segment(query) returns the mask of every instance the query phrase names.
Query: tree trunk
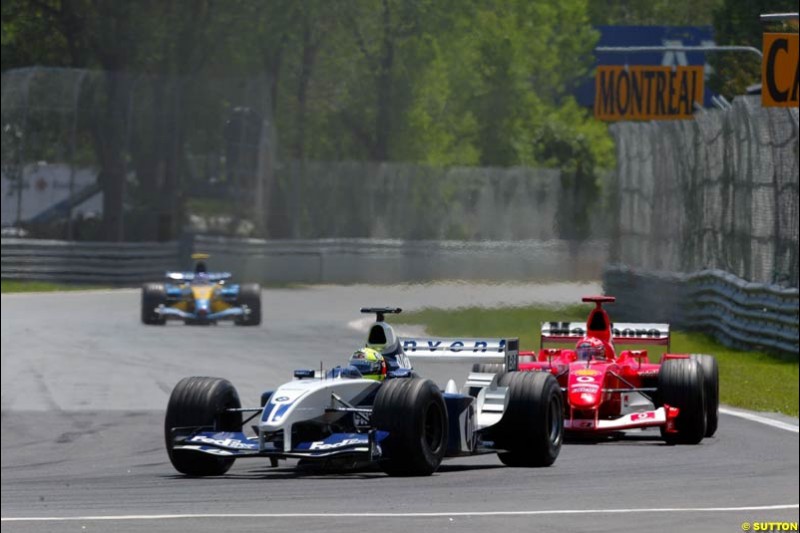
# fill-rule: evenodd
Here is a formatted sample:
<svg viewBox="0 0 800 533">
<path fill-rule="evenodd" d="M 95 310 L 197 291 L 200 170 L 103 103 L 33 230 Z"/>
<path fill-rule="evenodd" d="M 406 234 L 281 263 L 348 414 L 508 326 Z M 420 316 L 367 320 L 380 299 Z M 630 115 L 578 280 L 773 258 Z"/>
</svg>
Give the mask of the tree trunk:
<svg viewBox="0 0 800 533">
<path fill-rule="evenodd" d="M 304 21 L 303 40 L 302 59 L 300 75 L 297 88 L 297 97 L 298 107 L 296 119 L 297 121 L 297 133 L 294 148 L 294 157 L 301 161 L 305 156 L 305 133 L 307 117 L 307 97 L 313 69 L 319 48 L 320 39 L 313 39 L 311 24 L 307 15 Z"/>
<path fill-rule="evenodd" d="M 126 169 L 123 152 L 125 147 L 130 89 L 127 76 L 118 72 L 107 72 L 105 78 L 106 84 L 106 116 L 102 119 L 100 135 L 96 139 L 96 146 L 101 165 L 100 176 L 103 193 L 103 214 L 104 236 L 106 241 L 118 242 L 124 240 L 124 200 Z"/>
<path fill-rule="evenodd" d="M 383 48 L 379 66 L 379 71 L 376 79 L 377 109 L 375 117 L 375 143 L 372 157 L 378 161 L 386 161 L 389 156 L 389 143 L 392 126 L 392 104 L 393 100 L 392 87 L 392 75 L 394 55 L 394 49 L 393 34 L 391 26 L 391 15 L 388 2 L 384 0 L 383 5 Z"/>
</svg>

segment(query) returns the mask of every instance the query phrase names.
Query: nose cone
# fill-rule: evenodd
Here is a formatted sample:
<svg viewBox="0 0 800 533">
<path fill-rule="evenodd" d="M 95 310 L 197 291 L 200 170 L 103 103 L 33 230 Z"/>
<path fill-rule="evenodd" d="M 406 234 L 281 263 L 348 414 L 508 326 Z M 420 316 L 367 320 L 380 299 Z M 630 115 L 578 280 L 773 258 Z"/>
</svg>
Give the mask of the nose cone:
<svg viewBox="0 0 800 533">
<path fill-rule="evenodd" d="M 200 300 L 195 300 L 195 310 L 197 315 L 203 317 L 208 315 L 210 310 L 210 301 L 206 299 Z"/>
<path fill-rule="evenodd" d="M 569 402 L 572 407 L 582 409 L 586 409 L 596 407 L 600 402 L 600 395 L 599 387 L 595 386 L 593 388 L 582 385 L 577 387 L 572 388 L 569 393 Z"/>
<path fill-rule="evenodd" d="M 601 403 L 602 395 L 603 371 L 596 369 L 588 368 L 579 364 L 572 368 L 571 367 L 568 384 L 568 400 L 571 406 L 575 408 L 584 409 L 596 407 Z"/>
</svg>

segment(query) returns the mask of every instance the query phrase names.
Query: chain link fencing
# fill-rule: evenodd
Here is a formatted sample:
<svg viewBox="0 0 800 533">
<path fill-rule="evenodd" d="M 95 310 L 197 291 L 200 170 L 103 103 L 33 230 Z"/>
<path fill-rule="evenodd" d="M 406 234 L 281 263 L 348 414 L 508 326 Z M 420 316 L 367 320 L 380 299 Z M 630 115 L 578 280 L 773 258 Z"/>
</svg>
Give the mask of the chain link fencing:
<svg viewBox="0 0 800 533">
<path fill-rule="evenodd" d="M 694 120 L 667 122 L 619 123 L 611 128 L 617 147 L 618 170 L 612 185 L 612 229 L 611 262 L 645 271 L 692 272 L 707 269 L 721 269 L 747 281 L 798 287 L 798 108 L 761 108 L 759 96 L 735 98 L 731 110 L 696 113 Z"/>
<path fill-rule="evenodd" d="M 2 238 L 2 279 L 51 281 L 103 285 L 126 286 L 161 280 L 167 270 L 191 270 L 194 266 L 189 259 L 193 252 L 210 253 L 209 268 L 216 271 L 229 271 L 239 282 L 284 283 L 371 283 L 386 284 L 443 281 L 513 282 L 520 281 L 550 282 L 563 281 L 590 282 L 599 279 L 607 252 L 607 242 L 590 241 L 577 248 L 564 241 L 481 241 L 477 242 L 381 239 L 285 239 L 273 240 L 185 234 L 179 241 L 123 243 Z"/>
<path fill-rule="evenodd" d="M 416 240 L 550 240 L 560 238 L 555 222 L 560 200 L 560 175 L 557 170 L 528 168 L 437 167 L 404 163 L 336 162 L 326 163 L 289 161 L 280 165 L 276 174 L 279 181 L 268 224 L 273 236 L 299 238 L 386 238 Z"/>
</svg>

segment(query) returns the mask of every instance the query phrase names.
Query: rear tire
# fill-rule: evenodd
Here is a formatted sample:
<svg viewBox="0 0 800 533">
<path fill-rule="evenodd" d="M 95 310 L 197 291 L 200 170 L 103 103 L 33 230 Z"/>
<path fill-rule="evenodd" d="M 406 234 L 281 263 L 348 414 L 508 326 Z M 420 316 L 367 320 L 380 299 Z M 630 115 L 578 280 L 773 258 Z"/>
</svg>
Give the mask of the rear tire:
<svg viewBox="0 0 800 533">
<path fill-rule="evenodd" d="M 498 457 L 505 465 L 519 467 L 542 467 L 552 465 L 560 453 L 564 429 L 562 392 L 556 379 L 548 372 L 511 372 L 500 377 L 498 385 L 509 387 L 506 410 L 493 433 L 496 446 L 507 451 L 498 453 Z"/>
<path fill-rule="evenodd" d="M 384 472 L 391 476 L 425 476 L 433 474 L 438 468 L 444 456 L 448 442 L 448 422 L 447 411 L 441 391 L 432 381 L 420 378 L 399 378 L 385 382 L 381 387 L 373 404 L 372 423 L 376 429 L 389 432 L 389 436 L 380 443 L 384 455 L 378 464 Z"/>
<path fill-rule="evenodd" d="M 718 426 L 719 412 L 719 368 L 716 360 L 712 355 L 698 354 L 691 354 L 690 359 L 697 361 L 703 369 L 703 377 L 705 401 L 706 424 L 705 437 L 712 437 L 715 433 Z"/>
<path fill-rule="evenodd" d="M 235 324 L 242 326 L 258 326 L 261 322 L 261 288 L 259 284 L 252 283 L 250 284 L 244 284 L 240 286 L 237 301 L 237 305 L 242 306 L 246 306 L 250 311 L 248 315 L 235 321 Z"/>
<path fill-rule="evenodd" d="M 170 397 L 165 418 L 165 443 L 170 460 L 175 469 L 181 473 L 193 476 L 209 476 L 222 475 L 230 469 L 235 459 L 231 457 L 221 457 L 190 450 L 174 450 L 172 428 L 208 426 L 211 431 L 241 431 L 242 423 L 242 413 L 225 413 L 225 409 L 242 407 L 236 390 L 230 382 L 224 379 L 205 377 L 189 377 L 183 379 L 175 386 Z"/>
<path fill-rule="evenodd" d="M 698 444 L 703 438 L 706 432 L 706 417 L 705 388 L 702 365 L 693 359 L 667 359 L 661 366 L 659 373 L 659 381 L 658 394 L 661 404 L 679 408 L 679 413 L 675 422 L 677 433 L 667 433 L 663 427 L 661 433 L 667 444 Z"/>
<path fill-rule="evenodd" d="M 147 283 L 142 286 L 141 299 L 141 320 L 143 324 L 150 325 L 164 325 L 167 320 L 153 310 L 160 305 L 165 304 L 167 299 L 165 284 L 157 283 Z"/>
</svg>

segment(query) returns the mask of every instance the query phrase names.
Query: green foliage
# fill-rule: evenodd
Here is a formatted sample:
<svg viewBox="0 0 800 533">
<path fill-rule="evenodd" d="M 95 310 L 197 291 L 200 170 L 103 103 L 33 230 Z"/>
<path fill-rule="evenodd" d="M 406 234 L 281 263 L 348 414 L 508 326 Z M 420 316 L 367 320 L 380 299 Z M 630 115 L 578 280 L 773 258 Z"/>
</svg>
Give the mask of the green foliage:
<svg viewBox="0 0 800 533">
<path fill-rule="evenodd" d="M 68 52 L 67 43 L 61 33 L 53 30 L 48 17 L 42 8 L 35 7 L 21 0 L 7 0 L 2 3 L 2 62 L 3 71 L 37 64 L 62 65 L 68 62 Z"/>
<path fill-rule="evenodd" d="M 431 46 L 432 59 L 422 72 L 412 93 L 412 101 L 407 114 L 407 135 L 403 136 L 398 150 L 400 157 L 434 165 L 475 165 L 479 163 L 480 153 L 476 145 L 478 124 L 472 110 L 457 111 L 466 104 L 463 98 L 459 99 L 457 88 L 463 83 L 468 83 L 468 73 L 463 72 L 464 65 L 447 56 L 440 45 L 434 42 Z"/>
<path fill-rule="evenodd" d="M 128 70 L 168 75 L 248 76 L 259 70 L 270 76 L 272 107 L 281 137 L 281 156 L 326 160 L 400 160 L 445 165 L 542 165 L 535 143 L 544 124 L 560 120 L 569 128 L 591 126 L 591 117 L 559 111 L 574 104 L 566 96 L 588 69 L 596 33 L 590 28 L 586 0 L 536 2 L 483 0 L 455 1 L 362 0 L 337 4 L 319 1 L 257 3 L 243 0 L 219 3 L 200 0 L 123 2 L 44 0 L 37 2 L 11 0 L 3 3 L 3 69 L 35 64 Z M 606 156 L 595 159 L 599 165 L 608 161 L 608 143 L 599 143 Z"/>
<path fill-rule="evenodd" d="M 75 291 L 76 290 L 98 290 L 106 288 L 93 285 L 69 284 L 38 281 L 27 281 L 3 280 L 0 283 L 0 291 L 4 294 L 16 293 L 35 292 Z"/>
<path fill-rule="evenodd" d="M 720 398 L 723 403 L 754 410 L 779 412 L 794 416 L 798 416 L 799 393 L 798 382 L 800 375 L 797 357 L 770 354 L 764 352 L 735 350 L 724 347 L 709 336 L 698 333 L 676 332 L 673 335 L 673 351 L 680 353 L 704 353 L 713 354 L 718 360 L 720 371 Z"/>
<path fill-rule="evenodd" d="M 789 31 L 780 24 L 761 25 L 759 15 L 766 13 L 797 12 L 798 5 L 797 0 L 724 0 L 714 14 L 715 41 L 721 45 L 745 45 L 762 49 L 762 38 L 764 31 Z M 709 61 L 714 70 L 710 82 L 711 88 L 730 99 L 737 95 L 744 94 L 748 86 L 760 83 L 761 71 L 761 63 L 754 54 L 728 53 L 715 55 Z M 797 32 L 796 23 L 792 31 Z"/>
<path fill-rule="evenodd" d="M 566 321 L 585 321 L 587 313 L 586 305 L 574 305 L 566 307 L 526 307 L 491 309 L 483 308 L 468 308 L 449 311 L 429 308 L 414 312 L 404 312 L 392 321 L 426 326 L 428 334 L 440 336 L 506 337 L 518 337 L 520 341 L 520 348 L 524 350 L 538 350 L 540 326 L 542 322 L 556 319 Z"/>
<path fill-rule="evenodd" d="M 592 0 L 589 4 L 589 17 L 594 25 L 662 25 L 685 26 L 712 25 L 714 12 L 724 0 Z"/>
<path fill-rule="evenodd" d="M 720 393 L 722 402 L 729 405 L 763 411 L 775 411 L 797 417 L 800 398 L 798 383 L 800 365 L 796 357 L 783 357 L 756 351 L 745 351 L 729 349 L 703 333 L 672 332 L 672 353 L 705 353 L 714 355 L 718 360 L 720 371 Z M 527 350 L 539 350 L 540 323 L 551 320 L 584 321 L 587 315 L 587 306 L 576 305 L 564 308 L 528 307 L 492 309 L 480 308 L 470 308 L 451 311 L 435 309 L 426 309 L 416 312 L 402 314 L 396 320 L 404 323 L 425 325 L 429 334 L 447 337 L 519 337 L 521 348 Z M 652 361 L 658 361 L 661 352 L 649 346 L 649 354 Z"/>
<path fill-rule="evenodd" d="M 118 2 L 99 0 L 10 0 L 3 2 L 2 38 L 3 70 L 34 64 L 126 72 L 178 81 L 152 89 L 141 78 L 135 92 L 112 76 L 93 87 L 104 109 L 96 109 L 95 129 L 88 138 L 101 165 L 108 214 L 121 212 L 123 193 L 155 218 L 176 220 L 183 209 L 181 150 L 199 153 L 221 144 L 215 121 L 238 104 L 222 94 L 215 99 L 184 80 L 265 77 L 269 88 L 263 107 L 278 133 L 278 159 L 328 161 L 402 161 L 442 166 L 555 166 L 577 177 L 576 186 L 592 188 L 599 169 L 613 166 L 613 150 L 608 132 L 569 96 L 579 81 L 588 74 L 597 33 L 592 29 L 587 0 L 355 0 L 344 2 L 278 0 L 271 2 L 194 0 Z M 136 180 L 122 188 L 126 160 L 135 171 Z M 137 121 L 131 126 L 122 120 L 132 100 Z M 206 113 L 187 113 L 190 106 L 204 108 Z"/>
</svg>

